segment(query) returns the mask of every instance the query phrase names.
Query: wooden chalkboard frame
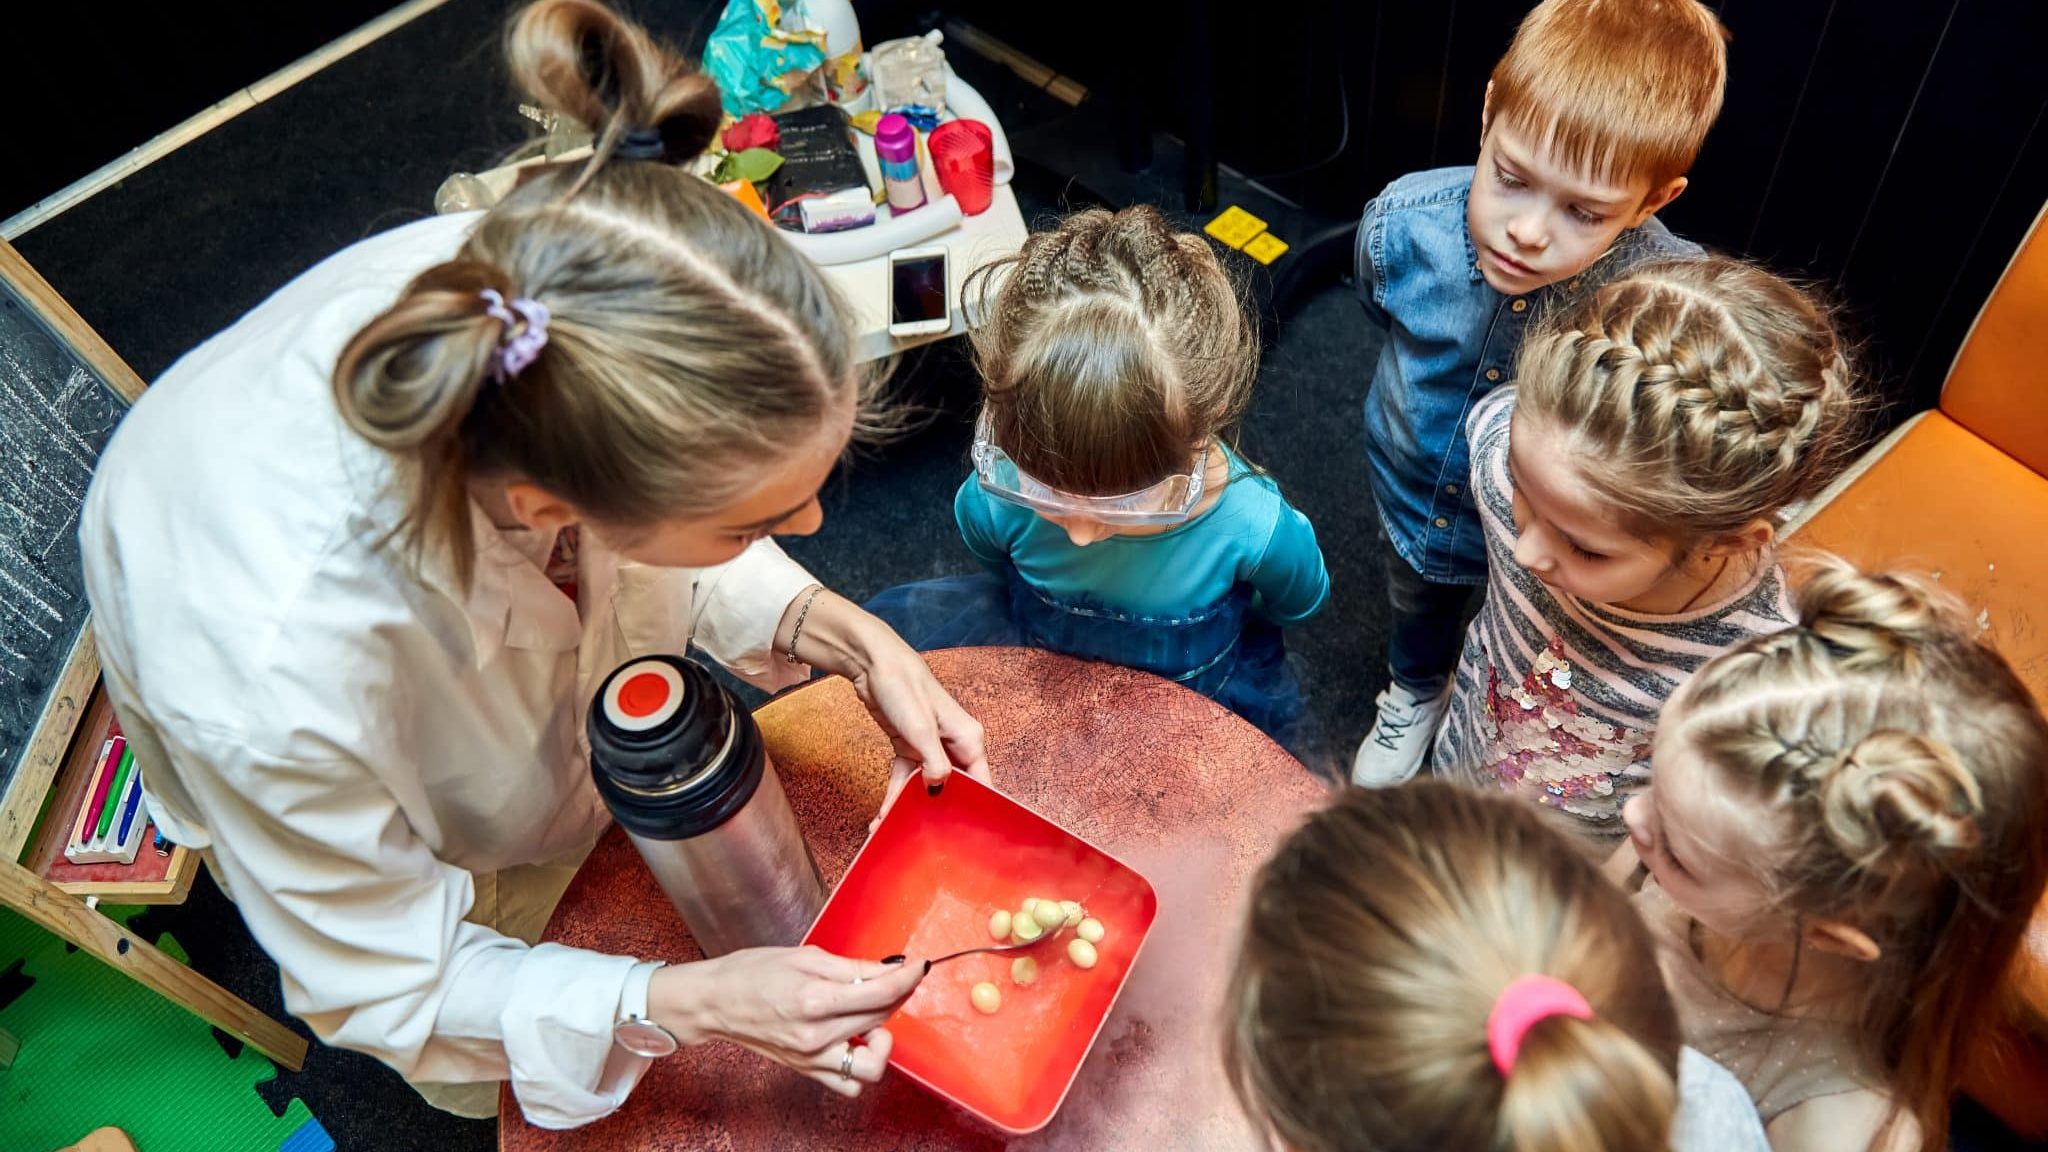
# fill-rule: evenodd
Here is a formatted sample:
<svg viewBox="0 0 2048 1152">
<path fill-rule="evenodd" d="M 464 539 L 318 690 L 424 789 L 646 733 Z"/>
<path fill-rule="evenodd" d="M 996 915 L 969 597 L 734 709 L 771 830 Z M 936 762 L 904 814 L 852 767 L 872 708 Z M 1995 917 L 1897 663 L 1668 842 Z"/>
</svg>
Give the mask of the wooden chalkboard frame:
<svg viewBox="0 0 2048 1152">
<path fill-rule="evenodd" d="M 293 1071 L 302 1068 L 308 1047 L 306 1039 L 89 906 L 16 861 L 90 705 L 100 678 L 100 665 L 89 613 L 24 748 L 19 767 L 0 791 L 0 906 L 8 907 Z M 132 405 L 145 390 L 141 379 L 10 245 L 0 239 L 0 278 L 4 278 L 81 363 Z"/>
<path fill-rule="evenodd" d="M 49 698 L 24 747 L 19 766 L 0 794 L 0 859 L 15 860 L 30 835 L 49 788 L 63 760 L 100 676 L 100 666 L 89 615 L 55 682 Z M 146 385 L 133 370 L 11 245 L 0 239 L 0 278 L 4 278 L 75 356 L 131 405 L 140 397 Z"/>
</svg>

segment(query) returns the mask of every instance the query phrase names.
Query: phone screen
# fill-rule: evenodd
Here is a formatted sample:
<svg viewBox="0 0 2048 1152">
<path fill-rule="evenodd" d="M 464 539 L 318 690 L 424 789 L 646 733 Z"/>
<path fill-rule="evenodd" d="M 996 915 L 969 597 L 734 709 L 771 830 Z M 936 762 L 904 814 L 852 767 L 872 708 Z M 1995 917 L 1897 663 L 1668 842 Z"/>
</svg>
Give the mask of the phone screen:
<svg viewBox="0 0 2048 1152">
<path fill-rule="evenodd" d="M 945 259 L 941 255 L 892 262 L 893 323 L 906 323 L 941 319 L 947 316 Z"/>
</svg>

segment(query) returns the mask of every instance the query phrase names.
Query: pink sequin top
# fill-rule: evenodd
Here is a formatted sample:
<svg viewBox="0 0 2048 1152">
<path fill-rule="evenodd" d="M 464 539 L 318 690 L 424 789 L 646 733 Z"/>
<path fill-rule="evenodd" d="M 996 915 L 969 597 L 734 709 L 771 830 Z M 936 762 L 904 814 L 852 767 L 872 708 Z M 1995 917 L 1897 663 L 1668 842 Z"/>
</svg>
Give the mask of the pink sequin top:
<svg viewBox="0 0 2048 1152">
<path fill-rule="evenodd" d="M 1780 631 L 1795 619 L 1781 568 L 1768 563 L 1731 595 L 1676 616 L 1652 616 L 1585 601 L 1544 585 L 1512 558 L 1516 538 L 1507 452 L 1515 389 L 1508 386 L 1484 398 L 1470 417 L 1471 485 L 1489 555 L 1489 577 L 1484 605 L 1468 630 L 1446 719 L 1434 745 L 1435 772 L 1445 777 L 1515 791 L 1578 818 L 1573 826 L 1598 836 L 1621 836 L 1620 810 L 1630 792 L 1649 778 L 1651 739 L 1662 704 L 1686 677 L 1714 655 L 1754 635 Z"/>
</svg>

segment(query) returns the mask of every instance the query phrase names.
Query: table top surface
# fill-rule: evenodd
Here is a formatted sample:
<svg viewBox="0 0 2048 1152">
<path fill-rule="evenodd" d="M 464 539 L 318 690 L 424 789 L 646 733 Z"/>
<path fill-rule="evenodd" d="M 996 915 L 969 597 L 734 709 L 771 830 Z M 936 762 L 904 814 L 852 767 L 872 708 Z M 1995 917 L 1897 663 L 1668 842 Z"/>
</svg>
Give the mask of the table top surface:
<svg viewBox="0 0 2048 1152">
<path fill-rule="evenodd" d="M 880 360 L 923 344 L 959 335 L 980 322 L 969 302 L 963 300 L 963 282 L 974 269 L 1019 251 L 1029 233 L 1013 190 L 1005 183 L 994 186 L 989 207 L 930 238 L 918 241 L 913 247 L 944 247 L 948 253 L 948 300 L 953 322 L 947 331 L 913 336 L 890 335 L 889 265 L 886 253 L 862 260 L 819 266 L 844 299 L 851 313 L 855 355 L 858 363 Z M 500 199 L 516 186 L 519 169 L 545 161 L 544 157 L 535 157 L 475 175 Z M 858 149 L 873 186 L 880 187 L 881 179 L 871 146 Z M 921 170 L 928 196 L 935 201 L 944 194 L 929 164 Z M 556 159 L 574 159 L 588 154 L 587 148 L 579 148 Z"/>
<path fill-rule="evenodd" d="M 997 786 L 1142 872 L 1158 891 L 1159 915 L 1145 949 L 1059 1113 L 1045 1129 L 1025 1138 L 1008 1138 L 895 1074 L 853 1101 L 730 1044 L 706 1043 L 656 1063 L 619 1113 L 579 1130 L 548 1131 L 525 1124 L 507 1090 L 501 1101 L 500 1148 L 506 1152 L 599 1148 L 758 1150 L 805 1148 L 902 1152 L 1015 1149 L 1241 1149 L 1256 1143 L 1220 1071 L 1220 1009 L 1245 883 L 1275 844 L 1327 795 L 1324 784 L 1256 729 L 1202 696 L 1147 674 L 1033 650 L 986 648 L 930 653 L 933 672 L 984 725 Z M 889 747 L 844 680 L 832 677 L 786 693 L 756 713 L 769 749 L 825 881 L 835 885 L 863 842 L 885 784 Z M 701 956 L 676 914 L 616 827 L 602 839 L 565 895 L 545 934 L 551 942 L 681 962 Z"/>
</svg>

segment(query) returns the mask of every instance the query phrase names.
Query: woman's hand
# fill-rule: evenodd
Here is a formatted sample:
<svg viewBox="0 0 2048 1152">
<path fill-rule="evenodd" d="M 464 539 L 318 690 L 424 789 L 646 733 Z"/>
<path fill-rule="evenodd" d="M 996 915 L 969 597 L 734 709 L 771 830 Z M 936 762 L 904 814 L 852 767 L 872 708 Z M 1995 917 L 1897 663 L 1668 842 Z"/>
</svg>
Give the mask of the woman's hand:
<svg viewBox="0 0 2048 1152">
<path fill-rule="evenodd" d="M 891 764 L 889 783 L 880 811 L 885 814 L 906 785 L 919 774 L 928 790 L 936 794 L 948 773 L 957 767 L 985 783 L 992 782 L 985 755 L 983 728 L 940 685 L 921 656 L 890 632 L 897 651 L 884 651 L 866 670 L 851 678 L 858 696 L 891 739 L 895 754 Z"/>
<path fill-rule="evenodd" d="M 983 729 L 940 685 L 921 656 L 884 623 L 838 595 L 825 590 L 813 602 L 798 644 L 797 656 L 824 670 L 846 676 L 875 720 L 890 737 L 895 753 L 882 811 L 886 811 L 913 775 L 921 773 L 925 786 L 935 791 L 951 771 L 959 769 L 989 783 Z M 777 637 L 786 638 L 793 626 L 793 616 L 804 597 L 799 596 Z"/>
<path fill-rule="evenodd" d="M 745 949 L 714 959 L 657 969 L 649 985 L 649 1014 L 687 1045 L 715 1038 L 729 1040 L 813 1078 L 843 1096 L 857 1096 L 865 1085 L 880 1081 L 894 1041 L 881 1023 L 913 992 L 927 969 L 924 961 L 884 963 L 843 958 L 813 947 Z"/>
</svg>

